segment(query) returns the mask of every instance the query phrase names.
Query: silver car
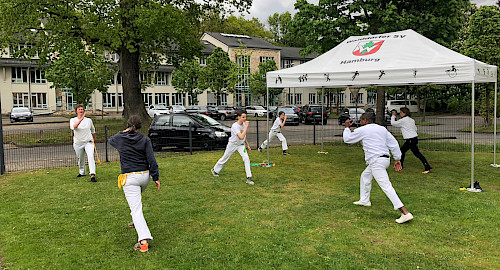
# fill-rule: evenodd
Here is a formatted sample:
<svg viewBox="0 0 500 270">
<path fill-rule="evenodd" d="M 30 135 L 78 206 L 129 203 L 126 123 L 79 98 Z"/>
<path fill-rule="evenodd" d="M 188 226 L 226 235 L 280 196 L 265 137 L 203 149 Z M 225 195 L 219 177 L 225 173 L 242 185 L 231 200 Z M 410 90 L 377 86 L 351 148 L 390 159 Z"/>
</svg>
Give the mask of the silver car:
<svg viewBox="0 0 500 270">
<path fill-rule="evenodd" d="M 10 113 L 10 122 L 12 123 L 18 121 L 22 121 L 33 122 L 33 112 L 28 109 L 30 108 L 22 107 L 14 107 Z"/>
</svg>

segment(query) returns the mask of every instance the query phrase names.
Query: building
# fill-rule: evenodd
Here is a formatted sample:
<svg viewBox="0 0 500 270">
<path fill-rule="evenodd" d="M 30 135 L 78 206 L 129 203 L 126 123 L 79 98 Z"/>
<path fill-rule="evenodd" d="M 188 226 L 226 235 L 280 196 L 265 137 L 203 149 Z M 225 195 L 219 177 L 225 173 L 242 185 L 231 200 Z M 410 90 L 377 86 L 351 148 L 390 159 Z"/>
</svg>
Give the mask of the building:
<svg viewBox="0 0 500 270">
<path fill-rule="evenodd" d="M 271 59 L 277 63 L 279 70 L 301 64 L 314 58 L 316 54 L 304 57 L 299 54 L 301 48 L 279 47 L 257 37 L 241 35 L 207 32 L 201 38 L 203 56 L 199 60 L 202 66 L 206 64 L 206 59 L 216 47 L 220 47 L 229 54 L 230 59 L 236 63 L 241 68 L 235 94 L 225 94 L 221 96 L 221 105 L 236 106 L 244 106 L 264 103 L 262 97 L 251 95 L 248 91 L 250 75 L 258 70 L 259 63 Z M 35 58 L 31 61 L 21 61 L 13 58 L 10 52 L 17 48 L 10 48 L 0 57 L 0 93 L 2 109 L 2 113 L 9 113 L 13 107 L 31 107 L 35 114 L 51 113 L 57 111 L 73 111 L 75 103 L 72 93 L 66 89 L 55 89 L 51 87 L 51 83 L 46 80 L 43 72 L 39 68 Z M 150 76 L 155 79 L 142 93 L 145 105 L 159 104 L 190 106 L 190 97 L 184 93 L 178 93 L 171 84 L 174 67 L 170 65 L 163 65 L 150 74 L 142 73 L 141 79 Z M 88 109 L 93 111 L 100 110 L 107 112 L 121 112 L 123 108 L 123 91 L 121 81 L 121 74 L 117 71 L 107 93 L 94 92 Z M 321 89 L 307 88 L 285 88 L 283 92 L 278 98 L 278 105 L 290 105 L 321 104 Z M 335 104 L 339 101 L 341 106 L 355 106 L 354 96 L 346 89 L 335 96 L 325 97 L 324 103 Z M 375 93 L 360 89 L 358 97 L 358 106 L 375 104 Z M 197 97 L 200 105 L 216 105 L 216 99 L 210 91 L 206 91 Z M 105 54 L 112 62 L 117 60 L 117 54 Z M 30 46 L 25 44 L 19 44 L 17 49 L 23 46 Z M 346 100 L 347 93 L 351 97 Z"/>
</svg>

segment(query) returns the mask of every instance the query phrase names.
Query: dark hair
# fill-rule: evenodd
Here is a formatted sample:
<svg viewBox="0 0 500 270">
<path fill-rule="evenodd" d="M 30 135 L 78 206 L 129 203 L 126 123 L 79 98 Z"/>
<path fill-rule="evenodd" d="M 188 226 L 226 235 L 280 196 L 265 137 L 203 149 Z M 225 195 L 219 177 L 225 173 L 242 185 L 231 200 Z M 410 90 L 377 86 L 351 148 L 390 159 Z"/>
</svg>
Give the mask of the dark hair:
<svg viewBox="0 0 500 270">
<path fill-rule="evenodd" d="M 285 112 L 283 111 L 279 111 L 279 114 L 277 115 L 282 116 L 280 115 L 285 114 Z"/>
<path fill-rule="evenodd" d="M 240 117 L 242 114 L 246 114 L 248 113 L 244 110 L 240 111 L 237 111 L 236 115 L 238 116 L 236 117 Z"/>
<path fill-rule="evenodd" d="M 78 108 L 83 107 L 81 108 L 85 109 L 83 105 L 81 104 L 76 104 L 75 107 L 75 112 L 76 112 Z"/>
<path fill-rule="evenodd" d="M 127 122 L 127 127 L 131 129 L 133 131 L 139 130 L 142 126 L 142 122 L 139 116 L 135 115 L 131 115 L 133 116 L 130 116 Z"/>
<path fill-rule="evenodd" d="M 400 110 L 401 111 L 406 115 L 409 116 L 411 116 L 410 110 L 406 107 L 401 107 Z"/>
<path fill-rule="evenodd" d="M 369 123 L 374 123 L 375 121 L 375 114 L 374 114 L 371 112 L 366 112 L 361 115 L 360 119 L 367 121 Z"/>
</svg>

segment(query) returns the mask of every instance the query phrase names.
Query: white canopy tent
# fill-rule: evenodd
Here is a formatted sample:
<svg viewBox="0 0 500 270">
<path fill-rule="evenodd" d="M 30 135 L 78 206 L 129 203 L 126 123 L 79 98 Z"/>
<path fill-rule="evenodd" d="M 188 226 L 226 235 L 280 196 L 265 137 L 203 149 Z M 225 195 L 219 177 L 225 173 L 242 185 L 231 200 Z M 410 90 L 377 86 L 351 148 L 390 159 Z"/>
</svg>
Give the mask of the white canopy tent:
<svg viewBox="0 0 500 270">
<path fill-rule="evenodd" d="M 453 51 L 423 36 L 412 30 L 408 29 L 403 31 L 373 35 L 350 37 L 331 50 L 308 62 L 297 66 L 267 73 L 267 88 L 297 87 L 337 88 L 346 87 L 415 85 L 472 83 L 472 130 L 471 171 L 471 188 L 474 181 L 474 91 L 475 83 L 495 83 L 494 140 L 494 162 L 496 166 L 497 72 L 497 66 L 489 65 Z"/>
</svg>

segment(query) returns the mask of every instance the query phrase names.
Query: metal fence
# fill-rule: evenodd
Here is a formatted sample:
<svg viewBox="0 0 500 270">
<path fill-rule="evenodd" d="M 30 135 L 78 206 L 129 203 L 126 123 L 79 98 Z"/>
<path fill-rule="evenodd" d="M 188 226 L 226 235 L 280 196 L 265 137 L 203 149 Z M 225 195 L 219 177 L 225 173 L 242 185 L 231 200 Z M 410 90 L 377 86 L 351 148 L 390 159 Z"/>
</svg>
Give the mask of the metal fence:
<svg viewBox="0 0 500 270">
<path fill-rule="evenodd" d="M 15 171 L 67 166 L 76 166 L 77 160 L 72 143 L 71 132 L 68 127 L 48 129 L 30 129 L 27 125 L 27 129 L 4 131 L 4 147 L 5 167 L 6 171 Z M 419 146 L 422 150 L 471 151 L 471 133 L 463 130 L 471 127 L 471 116 L 433 116 L 426 118 L 424 123 L 419 116 L 414 119 L 419 122 L 425 125 L 418 125 L 419 141 Z M 293 145 L 317 145 L 319 151 L 322 145 L 326 148 L 332 144 L 341 144 L 344 126 L 339 124 L 338 119 L 329 119 L 325 126 L 320 123 L 306 124 L 300 124 L 296 126 L 285 126 L 282 131 L 293 151 Z M 106 142 L 109 137 L 122 129 L 116 128 L 112 129 L 106 126 L 104 132 L 100 131 L 96 146 L 101 162 L 115 161 L 119 159 L 117 151 Z M 251 121 L 247 136 L 249 142 L 255 150 L 267 137 L 267 124 L 265 120 Z M 494 137 L 491 133 L 475 133 L 475 151 L 482 152 L 493 152 Z M 160 155 L 176 153 L 187 154 L 200 149 L 183 149 L 165 148 L 155 154 Z M 388 130 L 402 143 L 403 139 L 399 128 L 387 126 Z M 270 143 L 270 147 L 280 147 L 281 143 L 276 139 Z M 483 124 L 483 119 L 478 116 L 475 120 L 477 127 Z M 229 127 L 234 121 L 222 121 Z M 146 128 L 142 132 L 147 133 Z M 273 126 L 271 121 L 269 127 Z"/>
</svg>

